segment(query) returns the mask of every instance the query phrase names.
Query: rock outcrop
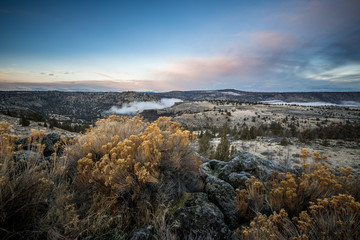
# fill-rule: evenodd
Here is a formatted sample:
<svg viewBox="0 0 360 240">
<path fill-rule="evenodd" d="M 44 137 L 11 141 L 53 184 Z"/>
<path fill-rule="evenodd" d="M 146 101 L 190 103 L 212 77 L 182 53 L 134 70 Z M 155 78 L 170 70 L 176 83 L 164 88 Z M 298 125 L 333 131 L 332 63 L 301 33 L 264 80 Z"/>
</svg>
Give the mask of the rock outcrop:
<svg viewBox="0 0 360 240">
<path fill-rule="evenodd" d="M 225 222 L 228 224 L 231 229 L 235 229 L 238 224 L 235 201 L 234 201 L 236 194 L 234 188 L 228 183 L 218 178 L 210 176 L 206 180 L 205 191 L 209 198 L 211 202 L 218 206 L 224 215 Z"/>
<path fill-rule="evenodd" d="M 197 239 L 230 239 L 232 234 L 229 228 L 224 221 L 224 216 L 222 212 L 214 203 L 210 202 L 206 193 L 199 192 L 201 193 L 195 193 L 187 194 L 181 207 L 180 207 L 174 211 L 171 222 L 172 229 L 181 240 L 189 236 L 193 236 Z"/>
<path fill-rule="evenodd" d="M 56 149 L 55 144 L 57 143 L 61 143 L 61 136 L 59 134 L 55 133 L 51 133 L 44 136 L 41 142 L 44 146 L 45 147 L 43 153 L 44 157 L 48 157 L 50 156 L 56 151 L 58 152 L 62 150 L 62 148 L 61 144 L 58 147 L 60 148 Z M 31 143 L 29 146 L 28 137 L 24 137 L 26 138 L 21 138 L 16 141 L 15 144 L 16 146 L 21 145 L 23 150 L 33 149 L 37 149 L 37 144 Z"/>
<path fill-rule="evenodd" d="M 272 172 L 284 172 L 289 171 L 289 169 L 283 165 L 274 162 L 257 156 L 247 152 L 239 152 L 235 154 L 229 162 L 225 162 L 217 160 L 209 160 L 203 163 L 201 170 L 207 177 L 211 176 L 212 177 L 218 178 L 229 183 L 235 188 L 244 188 L 246 180 L 253 176 L 261 181 L 265 181 L 269 180 L 272 176 Z M 293 172 L 296 170 L 291 170 Z"/>
<path fill-rule="evenodd" d="M 289 170 L 284 166 L 246 152 L 239 152 L 233 156 L 229 162 L 225 162 L 217 160 L 212 160 L 204 159 L 201 169 L 205 185 L 202 192 L 190 193 L 186 193 L 175 206 L 175 210 L 171 214 L 171 226 L 176 235 L 181 238 L 190 236 L 201 239 L 232 239 L 232 233 L 244 220 L 239 218 L 237 211 L 236 213 L 235 192 L 235 188 L 246 188 L 245 181 L 253 176 L 262 182 L 270 179 L 275 171 L 282 173 Z"/>
</svg>

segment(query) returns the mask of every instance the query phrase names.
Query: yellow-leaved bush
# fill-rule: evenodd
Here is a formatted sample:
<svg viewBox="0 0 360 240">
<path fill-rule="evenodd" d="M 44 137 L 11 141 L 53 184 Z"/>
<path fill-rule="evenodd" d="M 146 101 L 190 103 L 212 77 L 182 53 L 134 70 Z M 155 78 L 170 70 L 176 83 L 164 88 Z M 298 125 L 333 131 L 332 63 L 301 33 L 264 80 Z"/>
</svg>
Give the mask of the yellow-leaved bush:
<svg viewBox="0 0 360 240">
<path fill-rule="evenodd" d="M 344 194 L 340 194 L 329 198 L 319 199 L 315 202 L 311 202 L 307 211 L 303 211 L 296 217 L 291 218 L 285 210 L 281 209 L 279 213 L 275 212 L 269 216 L 258 213 L 256 217 L 252 221 L 249 227 L 244 228 L 241 233 L 242 239 L 246 240 L 255 239 L 269 240 L 288 239 L 297 240 L 314 239 L 334 239 L 338 240 L 347 239 L 359 239 L 360 235 L 360 203 L 356 201 L 352 196 Z"/>
<path fill-rule="evenodd" d="M 195 191 L 202 187 L 199 169 L 202 162 L 195 152 L 191 143 L 195 139 L 195 135 L 181 128 L 179 124 L 171 121 L 167 117 L 162 117 L 151 123 L 147 123 L 139 116 L 130 117 L 111 116 L 106 119 L 99 120 L 96 125 L 71 143 L 65 150 L 65 157 L 68 161 L 67 172 L 75 192 L 73 200 L 82 214 L 91 222 L 91 216 L 97 218 L 96 229 L 104 228 L 113 230 L 120 229 L 128 231 L 144 225 L 153 225 L 156 232 L 167 232 L 166 223 L 166 213 L 171 207 L 176 197 L 180 196 L 185 192 Z M 85 224 L 81 229 L 89 229 L 81 233 L 80 238 L 94 234 L 93 226 Z"/>
<path fill-rule="evenodd" d="M 92 236 L 100 231 L 103 232 L 119 230 L 125 239 L 124 231 L 128 233 L 137 228 L 146 225 L 152 225 L 158 233 L 162 234 L 169 231 L 166 225 L 166 214 L 176 199 L 185 192 L 195 191 L 202 187 L 199 170 L 202 161 L 196 155 L 191 143 L 195 136 L 167 118 L 161 117 L 153 123 L 147 123 L 139 116 L 130 117 L 110 116 L 109 118 L 99 120 L 96 125 L 78 138 L 74 139 L 65 149 L 65 157 L 68 161 L 67 174 L 75 192 L 73 200 L 81 216 L 87 216 L 80 221 L 84 230 L 79 237 Z M 86 223 L 96 223 L 91 225 Z"/>
<path fill-rule="evenodd" d="M 61 183 L 57 182 L 62 174 L 60 164 L 55 165 L 52 161 L 44 161 L 43 152 L 45 145 L 41 144 L 45 131 L 31 130 L 31 136 L 27 138 L 26 142 L 28 147 L 24 151 L 22 145 L 16 146 L 16 141 L 18 137 L 10 134 L 11 129 L 9 123 L 0 122 L 0 239 L 17 239 L 21 238 L 28 239 L 37 239 L 46 238 L 48 230 L 52 227 L 48 225 L 44 226 L 39 223 L 39 219 L 46 219 L 46 215 L 52 203 L 56 202 L 56 198 L 64 193 L 59 191 Z"/>
<path fill-rule="evenodd" d="M 169 238 L 173 236 L 167 224 L 167 213 L 178 197 L 188 191 L 195 191 L 198 187 L 202 187 L 199 172 L 201 161 L 197 156 L 191 146 L 194 135 L 182 129 L 179 124 L 172 122 L 167 118 L 160 118 L 152 123 L 147 123 L 139 116 L 131 117 L 110 116 L 109 118 L 99 120 L 96 125 L 79 137 L 68 141 L 55 144 L 54 149 L 61 143 L 64 149 L 61 155 L 53 154 L 50 158 L 45 158 L 43 152 L 45 146 L 41 143 L 46 132 L 33 130 L 30 136 L 17 147 L 15 143 L 17 137 L 10 135 L 10 124 L 0 122 L 0 239 L 16 239 L 21 238 L 36 239 L 128 239 L 134 230 L 142 226 L 151 225 L 160 238 Z"/>
<path fill-rule="evenodd" d="M 288 172 L 284 173 L 275 173 L 272 180 L 267 182 L 261 183 L 253 177 L 246 182 L 246 189 L 236 191 L 237 195 L 235 199 L 237 203 L 237 209 L 241 217 L 251 218 L 250 216 L 255 214 L 257 216 L 251 221 L 250 228 L 238 229 L 235 236 L 242 236 L 243 239 L 355 239 L 360 236 L 360 214 L 359 210 L 360 204 L 360 177 L 354 173 L 350 167 L 334 169 L 323 163 L 328 158 L 325 156 L 321 156 L 318 152 L 314 152 L 312 158 L 314 162 L 310 164 L 305 162 L 310 154 L 306 149 L 302 149 L 300 156 L 304 163 L 301 173 L 296 174 Z M 273 214 L 268 217 L 262 213 L 263 206 L 267 206 Z M 255 206 L 250 209 L 249 206 Z"/>
<path fill-rule="evenodd" d="M 77 173 L 79 178 L 85 179 L 88 183 L 93 184 L 101 191 L 107 192 L 112 196 L 119 196 L 130 191 L 132 194 L 132 200 L 136 198 L 144 187 L 148 184 L 156 184 L 160 182 L 164 171 L 171 171 L 172 173 L 185 171 L 192 172 L 197 175 L 201 163 L 192 150 L 190 144 L 194 137 L 190 132 L 181 129 L 179 124 L 172 122 L 167 118 L 163 117 L 152 123 L 144 123 L 140 117 L 136 116 L 132 118 L 113 116 L 107 119 L 99 121 L 96 126 L 80 138 L 78 142 L 87 142 L 80 147 L 80 151 L 84 156 L 77 160 Z M 112 129 L 112 131 L 103 132 L 103 129 Z"/>
</svg>

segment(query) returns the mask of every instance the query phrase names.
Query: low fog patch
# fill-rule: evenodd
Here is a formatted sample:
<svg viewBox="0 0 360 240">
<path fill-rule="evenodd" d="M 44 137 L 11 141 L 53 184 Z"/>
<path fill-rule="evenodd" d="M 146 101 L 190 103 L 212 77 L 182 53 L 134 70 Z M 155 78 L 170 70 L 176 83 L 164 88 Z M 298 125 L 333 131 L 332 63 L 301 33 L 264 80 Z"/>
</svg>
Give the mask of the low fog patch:
<svg viewBox="0 0 360 240">
<path fill-rule="evenodd" d="M 178 102 L 182 102 L 182 100 L 181 99 L 171 98 L 163 98 L 159 101 L 145 101 L 137 102 L 137 101 L 126 104 L 123 104 L 122 107 L 113 106 L 106 112 L 111 113 L 127 115 L 131 115 L 136 113 L 136 111 L 140 111 L 141 112 L 145 110 L 156 109 L 160 109 L 167 108 L 172 106 L 176 103 Z"/>
</svg>

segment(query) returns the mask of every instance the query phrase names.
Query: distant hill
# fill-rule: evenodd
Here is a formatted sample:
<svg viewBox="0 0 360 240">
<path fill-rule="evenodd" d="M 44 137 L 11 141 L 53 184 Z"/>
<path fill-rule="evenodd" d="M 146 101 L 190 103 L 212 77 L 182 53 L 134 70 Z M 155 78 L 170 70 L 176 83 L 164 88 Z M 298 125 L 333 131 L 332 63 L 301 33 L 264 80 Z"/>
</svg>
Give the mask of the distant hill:
<svg viewBox="0 0 360 240">
<path fill-rule="evenodd" d="M 250 92 L 242 91 L 231 89 L 225 89 L 221 90 L 215 90 L 183 91 L 175 91 L 159 93 L 153 93 L 160 98 L 178 98 L 186 101 L 203 100 L 230 100 L 237 101 L 256 102 L 276 100 L 280 100 L 286 102 L 325 102 L 337 104 L 340 104 L 344 101 L 351 101 L 360 102 L 360 92 Z"/>
<path fill-rule="evenodd" d="M 113 92 L 70 92 L 48 91 L 0 91 L 0 107 L 2 112 L 12 112 L 24 114 L 32 114 L 35 112 L 46 115 L 53 114 L 59 114 L 73 118 L 87 120 L 87 121 L 94 120 L 102 116 L 103 112 L 110 109 L 113 106 L 120 106 L 125 103 L 136 101 L 155 101 L 159 98 L 153 94 L 134 92 L 123 92 L 119 93 Z"/>
<path fill-rule="evenodd" d="M 283 92 L 248 92 L 231 89 L 219 90 L 179 91 L 164 92 L 160 93 L 140 92 L 71 92 L 49 91 L 0 91 L 0 111 L 6 114 L 10 112 L 18 115 L 22 114 L 29 115 L 40 114 L 48 117 L 52 114 L 58 114 L 72 118 L 90 121 L 95 120 L 100 117 L 113 106 L 121 107 L 123 104 L 135 101 L 157 101 L 163 98 L 177 98 L 186 101 L 209 100 L 223 100 L 249 102 L 256 102 L 276 100 L 287 102 L 323 102 L 340 104 L 344 101 L 349 101 L 360 102 L 360 92 Z"/>
</svg>

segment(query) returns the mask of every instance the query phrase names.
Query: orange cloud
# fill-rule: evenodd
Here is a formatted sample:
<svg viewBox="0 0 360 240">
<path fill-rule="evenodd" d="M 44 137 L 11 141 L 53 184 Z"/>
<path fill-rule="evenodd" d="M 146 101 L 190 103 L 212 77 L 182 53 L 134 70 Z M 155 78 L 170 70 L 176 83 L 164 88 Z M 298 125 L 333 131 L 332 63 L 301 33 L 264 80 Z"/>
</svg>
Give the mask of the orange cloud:
<svg viewBox="0 0 360 240">
<path fill-rule="evenodd" d="M 264 70 L 268 69 L 269 63 L 266 59 L 253 57 L 210 57 L 208 58 L 193 58 L 178 60 L 169 65 L 164 67 L 158 71 L 154 72 L 154 79 L 160 79 L 162 83 L 166 83 L 169 85 L 169 89 L 188 89 L 190 88 L 195 89 L 214 88 L 220 85 L 229 84 L 245 80 L 249 80 L 249 76 L 255 76 L 260 69 Z"/>
</svg>

